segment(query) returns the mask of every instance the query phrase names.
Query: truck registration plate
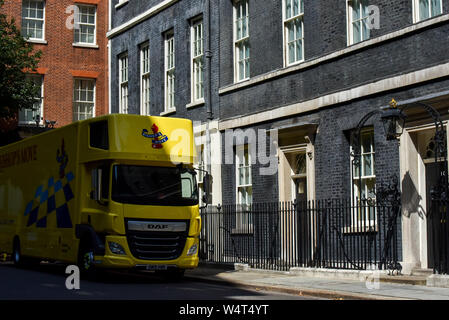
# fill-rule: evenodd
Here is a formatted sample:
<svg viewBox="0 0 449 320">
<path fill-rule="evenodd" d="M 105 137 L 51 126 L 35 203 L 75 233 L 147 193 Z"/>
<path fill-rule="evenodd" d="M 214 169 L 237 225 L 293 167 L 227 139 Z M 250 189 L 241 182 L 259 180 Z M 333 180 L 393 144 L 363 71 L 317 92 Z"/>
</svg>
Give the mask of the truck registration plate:
<svg viewBox="0 0 449 320">
<path fill-rule="evenodd" d="M 146 265 L 146 270 L 167 270 L 168 266 L 166 265 Z"/>
</svg>

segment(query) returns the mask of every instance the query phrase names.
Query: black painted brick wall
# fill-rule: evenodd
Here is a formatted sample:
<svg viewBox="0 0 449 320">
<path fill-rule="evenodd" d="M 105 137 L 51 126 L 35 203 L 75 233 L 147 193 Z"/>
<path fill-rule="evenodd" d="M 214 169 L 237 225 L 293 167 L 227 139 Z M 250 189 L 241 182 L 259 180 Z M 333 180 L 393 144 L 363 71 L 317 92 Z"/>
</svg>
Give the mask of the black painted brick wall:
<svg viewBox="0 0 449 320">
<path fill-rule="evenodd" d="M 206 33 L 206 22 L 204 0 L 180 1 L 152 17 L 144 21 L 123 33 L 112 38 L 111 69 L 112 78 L 111 93 L 111 105 L 112 113 L 118 112 L 119 91 L 118 78 L 118 56 L 128 50 L 129 64 L 129 113 L 140 114 L 140 61 L 139 46 L 149 40 L 150 46 L 150 85 L 151 115 L 158 115 L 164 111 L 164 37 L 167 32 L 173 30 L 175 39 L 175 99 L 176 113 L 170 114 L 170 116 L 204 121 L 207 117 L 207 112 L 205 104 L 187 110 L 186 105 L 190 102 L 191 96 L 190 27 L 192 18 L 203 16 L 203 26 Z M 217 34 L 219 26 L 215 23 L 217 19 L 218 5 L 211 2 L 211 33 L 212 69 L 211 73 L 212 79 L 212 104 L 214 116 L 218 117 L 218 52 L 219 38 Z M 153 6 L 159 1 L 132 1 L 114 12 L 114 21 L 125 21 Z"/>
</svg>

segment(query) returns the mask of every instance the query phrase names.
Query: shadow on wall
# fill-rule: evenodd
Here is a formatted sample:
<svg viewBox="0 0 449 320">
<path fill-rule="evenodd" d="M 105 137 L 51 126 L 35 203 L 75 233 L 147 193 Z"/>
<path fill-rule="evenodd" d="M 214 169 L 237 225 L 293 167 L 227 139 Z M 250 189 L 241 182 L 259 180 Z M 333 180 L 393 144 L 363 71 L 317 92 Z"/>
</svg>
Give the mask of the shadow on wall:
<svg viewBox="0 0 449 320">
<path fill-rule="evenodd" d="M 412 179 L 409 172 L 407 172 L 404 177 L 402 181 L 402 203 L 403 213 L 406 217 L 410 217 L 414 213 L 418 214 L 419 217 L 423 219 L 427 214 L 426 210 L 422 207 L 421 202 L 423 198 L 419 193 L 417 189 L 415 184 Z"/>
</svg>

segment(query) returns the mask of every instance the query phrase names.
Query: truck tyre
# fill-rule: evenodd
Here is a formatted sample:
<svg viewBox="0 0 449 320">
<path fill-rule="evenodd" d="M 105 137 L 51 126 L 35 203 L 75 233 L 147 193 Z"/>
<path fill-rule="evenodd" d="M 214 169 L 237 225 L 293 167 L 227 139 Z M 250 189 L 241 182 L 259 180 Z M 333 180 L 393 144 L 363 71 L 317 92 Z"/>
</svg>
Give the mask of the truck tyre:
<svg viewBox="0 0 449 320">
<path fill-rule="evenodd" d="M 13 263 L 16 267 L 20 267 L 23 266 L 23 258 L 21 254 L 20 243 L 20 241 L 18 237 L 15 237 L 13 241 L 13 246 L 12 259 Z"/>
<path fill-rule="evenodd" d="M 33 266 L 37 265 L 39 264 L 41 260 L 37 258 L 25 257 L 21 254 L 21 248 L 20 241 L 18 237 L 16 237 L 13 242 L 13 247 L 12 260 L 14 265 L 18 267 Z"/>
<path fill-rule="evenodd" d="M 94 252 L 93 247 L 90 243 L 90 241 L 82 240 L 79 247 L 78 254 L 78 262 L 77 264 L 80 270 L 80 272 L 89 278 L 93 277 L 95 274 L 95 269 L 93 261 L 94 257 Z"/>
</svg>

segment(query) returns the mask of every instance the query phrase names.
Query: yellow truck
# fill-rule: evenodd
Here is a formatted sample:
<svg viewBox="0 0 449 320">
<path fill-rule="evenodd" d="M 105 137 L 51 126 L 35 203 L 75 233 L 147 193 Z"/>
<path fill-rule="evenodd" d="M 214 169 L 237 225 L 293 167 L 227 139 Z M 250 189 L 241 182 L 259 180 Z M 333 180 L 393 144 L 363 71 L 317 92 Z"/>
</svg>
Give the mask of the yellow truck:
<svg viewBox="0 0 449 320">
<path fill-rule="evenodd" d="M 198 239 L 201 227 L 199 211 L 198 190 L 193 166 L 196 156 L 192 123 L 190 120 L 160 117 L 114 114 L 81 121 L 34 136 L 0 148 L 0 252 L 9 254 L 16 265 L 42 260 L 59 261 L 77 265 L 84 271 L 100 268 L 141 268 L 163 272 L 172 275 L 182 275 L 185 269 L 195 268 L 198 264 Z"/>
</svg>

